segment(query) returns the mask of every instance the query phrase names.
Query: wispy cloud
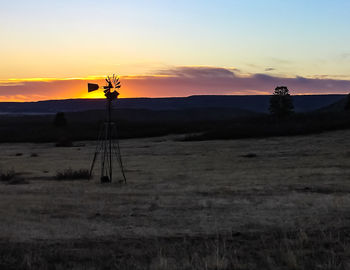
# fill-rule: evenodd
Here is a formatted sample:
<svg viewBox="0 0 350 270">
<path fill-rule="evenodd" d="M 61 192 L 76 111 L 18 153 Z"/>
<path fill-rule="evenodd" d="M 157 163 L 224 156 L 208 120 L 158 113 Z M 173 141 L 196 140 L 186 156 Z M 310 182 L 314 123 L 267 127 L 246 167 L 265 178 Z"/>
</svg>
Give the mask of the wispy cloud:
<svg viewBox="0 0 350 270">
<path fill-rule="evenodd" d="M 285 77 L 273 76 L 265 73 L 251 74 L 246 75 L 233 68 L 228 68 L 201 66 L 187 66 L 183 67 L 175 67 L 164 70 L 160 70 L 153 75 L 135 76 L 125 76 L 121 77 L 122 82 L 121 97 L 154 97 L 177 96 L 199 95 L 212 94 L 235 94 L 240 95 L 263 94 L 270 94 L 277 85 L 287 85 L 293 94 L 321 94 L 346 93 L 350 91 L 350 80 L 339 78 L 330 78 L 326 76 L 322 76 L 313 78 L 307 78 L 299 76 L 291 77 Z M 0 82 L 0 101 L 16 100 L 23 100 L 63 99 L 67 98 L 90 97 L 86 92 L 86 82 L 91 82 L 104 83 L 102 76 L 95 76 L 87 78 L 45 79 L 33 79 L 9 80 Z"/>
</svg>

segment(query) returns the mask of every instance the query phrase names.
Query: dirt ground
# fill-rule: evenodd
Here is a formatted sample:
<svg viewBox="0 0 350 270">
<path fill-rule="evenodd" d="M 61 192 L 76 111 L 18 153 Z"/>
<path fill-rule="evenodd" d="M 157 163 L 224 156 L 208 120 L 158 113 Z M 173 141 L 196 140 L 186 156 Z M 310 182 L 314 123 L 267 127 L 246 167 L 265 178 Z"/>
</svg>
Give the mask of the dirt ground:
<svg viewBox="0 0 350 270">
<path fill-rule="evenodd" d="M 24 245 L 39 243 L 66 243 L 70 241 L 105 241 L 133 239 L 175 239 L 219 236 L 252 235 L 268 235 L 272 232 L 302 232 L 326 231 L 343 232 L 350 224 L 350 130 L 318 134 L 319 135 L 223 141 L 182 142 L 173 136 L 155 138 L 124 140 L 120 142 L 126 170 L 127 185 L 119 184 L 120 175 L 117 166 L 114 173 L 117 177 L 112 184 L 100 184 L 98 167 L 94 172 L 93 180 L 57 181 L 52 178 L 57 172 L 68 168 L 77 169 L 89 169 L 96 142 L 79 142 L 80 146 L 69 148 L 57 148 L 52 144 L 1 144 L 0 170 L 14 169 L 30 183 L 16 185 L 0 184 L 0 238 L 2 242 Z M 254 267 L 241 267 L 236 269 L 253 269 Z"/>
</svg>

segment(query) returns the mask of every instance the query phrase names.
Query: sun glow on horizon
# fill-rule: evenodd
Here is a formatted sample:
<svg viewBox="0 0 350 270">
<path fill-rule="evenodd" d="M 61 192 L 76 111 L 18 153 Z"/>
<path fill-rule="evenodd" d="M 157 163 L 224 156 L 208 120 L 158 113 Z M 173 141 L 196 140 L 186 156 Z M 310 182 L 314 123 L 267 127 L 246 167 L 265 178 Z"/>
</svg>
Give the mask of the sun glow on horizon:
<svg viewBox="0 0 350 270">
<path fill-rule="evenodd" d="M 104 99 L 105 97 L 104 92 L 100 90 L 96 90 L 96 91 L 84 94 L 79 98 L 94 99 Z"/>
</svg>

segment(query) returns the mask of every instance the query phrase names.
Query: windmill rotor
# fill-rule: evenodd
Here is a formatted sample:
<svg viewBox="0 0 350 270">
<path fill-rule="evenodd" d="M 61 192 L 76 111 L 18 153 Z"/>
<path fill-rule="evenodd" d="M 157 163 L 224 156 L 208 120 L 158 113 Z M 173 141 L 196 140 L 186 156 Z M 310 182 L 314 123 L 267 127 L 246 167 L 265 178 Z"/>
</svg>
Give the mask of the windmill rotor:
<svg viewBox="0 0 350 270">
<path fill-rule="evenodd" d="M 118 90 L 121 88 L 121 83 L 119 77 L 114 74 L 113 75 L 112 77 L 108 76 L 105 78 L 106 84 L 105 86 L 101 87 L 97 84 L 92 83 L 88 83 L 88 92 L 92 92 L 97 90 L 102 89 L 104 93 L 106 98 L 110 100 L 114 100 L 118 98 L 119 94 Z"/>
</svg>

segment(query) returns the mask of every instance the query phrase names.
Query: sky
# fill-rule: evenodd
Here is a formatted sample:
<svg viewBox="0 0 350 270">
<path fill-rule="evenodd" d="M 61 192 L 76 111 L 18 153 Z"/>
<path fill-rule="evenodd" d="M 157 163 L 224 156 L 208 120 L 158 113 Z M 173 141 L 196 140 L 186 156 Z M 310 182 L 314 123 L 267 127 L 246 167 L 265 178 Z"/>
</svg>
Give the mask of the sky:
<svg viewBox="0 0 350 270">
<path fill-rule="evenodd" d="M 350 24 L 350 1 L 330 0 L 215 0 L 131 0 L 127 1 L 97 0 L 24 1 L 14 0 L 0 0 L 0 101 L 30 101 L 73 98 L 94 98 L 103 96 L 101 92 L 87 93 L 86 82 L 103 83 L 104 76 L 115 73 L 120 76 L 122 84 L 121 97 L 161 97 L 212 94 L 270 94 L 277 85 L 287 85 L 292 94 L 329 94 L 350 92 L 350 75 L 349 70 L 350 52 L 348 28 Z"/>
</svg>

